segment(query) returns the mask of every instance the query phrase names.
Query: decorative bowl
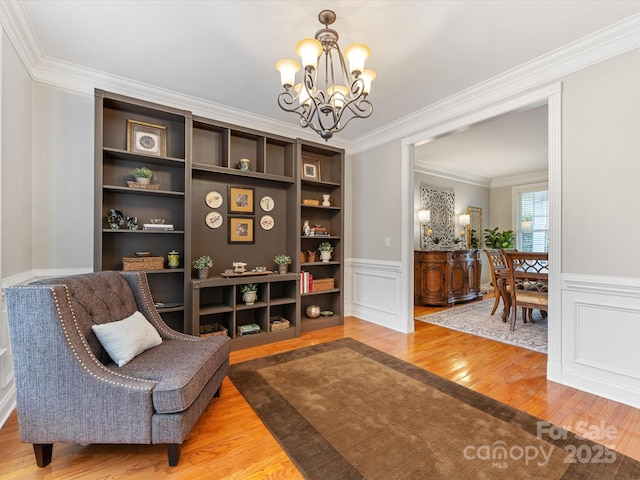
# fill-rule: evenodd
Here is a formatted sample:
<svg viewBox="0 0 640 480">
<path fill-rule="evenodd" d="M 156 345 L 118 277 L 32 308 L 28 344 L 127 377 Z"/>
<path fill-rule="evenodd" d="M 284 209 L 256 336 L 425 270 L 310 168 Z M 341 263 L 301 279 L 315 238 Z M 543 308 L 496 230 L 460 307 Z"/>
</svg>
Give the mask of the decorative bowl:
<svg viewBox="0 0 640 480">
<path fill-rule="evenodd" d="M 306 315 L 307 317 L 312 319 L 319 318 L 321 310 L 319 306 L 317 305 L 311 305 L 306 308 Z"/>
</svg>

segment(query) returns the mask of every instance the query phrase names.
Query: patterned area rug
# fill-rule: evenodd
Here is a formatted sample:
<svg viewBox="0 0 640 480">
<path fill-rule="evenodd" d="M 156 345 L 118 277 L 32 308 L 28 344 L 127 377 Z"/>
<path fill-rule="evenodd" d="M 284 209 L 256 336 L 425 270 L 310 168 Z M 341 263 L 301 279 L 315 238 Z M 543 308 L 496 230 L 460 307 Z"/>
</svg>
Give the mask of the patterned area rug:
<svg viewBox="0 0 640 480">
<path fill-rule="evenodd" d="M 509 321 L 503 322 L 501 318 L 502 304 L 500 304 L 496 312 L 492 317 L 490 314 L 495 300 L 492 299 L 460 306 L 441 312 L 416 317 L 416 320 L 434 324 L 456 330 L 543 353 L 547 354 L 547 318 L 542 318 L 538 311 L 533 312 L 535 323 L 523 323 L 519 311 L 515 331 L 511 332 Z"/>
</svg>

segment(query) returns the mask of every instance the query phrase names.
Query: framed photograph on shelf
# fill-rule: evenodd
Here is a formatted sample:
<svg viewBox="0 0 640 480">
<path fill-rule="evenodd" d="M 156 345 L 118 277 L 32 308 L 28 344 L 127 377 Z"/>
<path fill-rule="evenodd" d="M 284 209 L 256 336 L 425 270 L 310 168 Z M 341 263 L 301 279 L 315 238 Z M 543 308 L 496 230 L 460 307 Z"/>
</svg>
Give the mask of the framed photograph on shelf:
<svg viewBox="0 0 640 480">
<path fill-rule="evenodd" d="M 233 213 L 254 214 L 254 188 L 238 187 L 229 186 L 228 190 L 229 205 L 228 212 Z"/>
<path fill-rule="evenodd" d="M 228 218 L 229 228 L 228 243 L 232 244 L 235 243 L 254 243 L 254 219 L 250 217 L 230 217 Z"/>
<path fill-rule="evenodd" d="M 143 153 L 158 156 L 166 156 L 166 126 L 147 123 L 129 119 L 127 122 L 127 150 L 136 153 Z"/>
<path fill-rule="evenodd" d="M 319 160 L 315 159 L 307 158 L 302 157 L 302 167 L 301 169 L 302 179 L 321 181 L 320 171 L 320 167 Z"/>
</svg>

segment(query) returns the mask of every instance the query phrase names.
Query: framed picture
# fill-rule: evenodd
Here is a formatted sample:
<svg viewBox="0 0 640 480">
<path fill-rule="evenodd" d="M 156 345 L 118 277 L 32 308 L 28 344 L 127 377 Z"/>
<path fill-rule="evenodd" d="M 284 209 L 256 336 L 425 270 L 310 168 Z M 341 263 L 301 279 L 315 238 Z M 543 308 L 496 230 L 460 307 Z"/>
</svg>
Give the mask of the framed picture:
<svg viewBox="0 0 640 480">
<path fill-rule="evenodd" d="M 229 204 L 228 213 L 233 213 L 254 214 L 254 188 L 236 187 L 229 186 L 228 189 Z"/>
<path fill-rule="evenodd" d="M 136 153 L 143 153 L 158 156 L 166 156 L 166 126 L 152 124 L 129 119 L 127 122 L 127 150 Z"/>
<path fill-rule="evenodd" d="M 229 230 L 228 243 L 254 243 L 254 219 L 249 217 L 229 217 Z"/>
<path fill-rule="evenodd" d="M 320 167 L 319 160 L 316 159 L 306 158 L 303 157 L 302 162 L 302 170 L 301 168 L 302 179 L 313 180 L 320 181 L 321 178 L 320 173 Z"/>
</svg>

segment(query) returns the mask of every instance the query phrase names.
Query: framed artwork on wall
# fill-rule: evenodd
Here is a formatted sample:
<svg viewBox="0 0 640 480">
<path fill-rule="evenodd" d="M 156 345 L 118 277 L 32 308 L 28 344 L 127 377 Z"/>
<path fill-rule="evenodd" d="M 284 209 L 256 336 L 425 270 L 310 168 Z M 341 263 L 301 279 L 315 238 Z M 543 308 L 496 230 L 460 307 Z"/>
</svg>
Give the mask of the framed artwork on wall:
<svg viewBox="0 0 640 480">
<path fill-rule="evenodd" d="M 232 244 L 235 243 L 254 243 L 254 219 L 250 217 L 243 217 L 236 216 L 228 218 L 229 222 L 229 228 L 228 243 Z"/>
<path fill-rule="evenodd" d="M 158 156 L 166 156 L 166 126 L 137 121 L 129 119 L 127 122 L 127 150 L 136 153 L 143 153 Z"/>
<path fill-rule="evenodd" d="M 229 207 L 228 212 L 230 213 L 254 214 L 254 188 L 238 187 L 228 186 Z"/>
<path fill-rule="evenodd" d="M 302 157 L 302 167 L 301 169 L 302 179 L 321 181 L 320 171 L 320 167 L 319 160 L 315 159 L 307 158 Z"/>
</svg>

